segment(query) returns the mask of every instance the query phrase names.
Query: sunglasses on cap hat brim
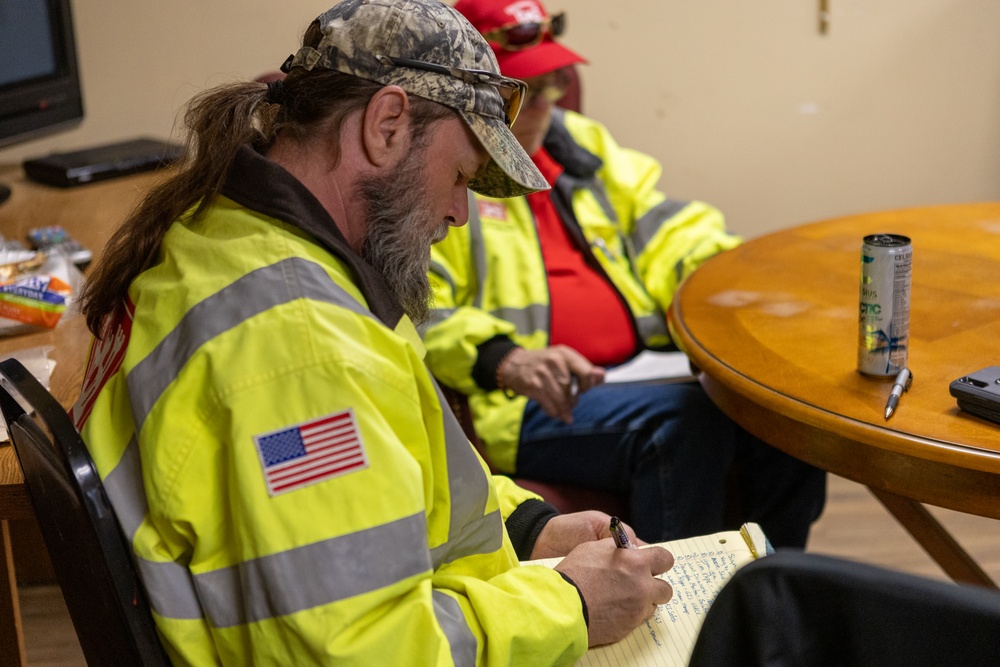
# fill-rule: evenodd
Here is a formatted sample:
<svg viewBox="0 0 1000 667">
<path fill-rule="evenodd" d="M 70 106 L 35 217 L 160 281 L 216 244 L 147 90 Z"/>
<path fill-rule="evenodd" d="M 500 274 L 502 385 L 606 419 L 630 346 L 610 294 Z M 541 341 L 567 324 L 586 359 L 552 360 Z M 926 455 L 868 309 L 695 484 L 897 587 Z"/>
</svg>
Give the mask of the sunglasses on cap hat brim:
<svg viewBox="0 0 1000 667">
<path fill-rule="evenodd" d="M 536 46 L 548 35 L 554 38 L 562 35 L 565 30 L 565 12 L 560 13 L 546 18 L 541 22 L 519 23 L 512 24 L 491 30 L 483 34 L 484 38 L 489 42 L 497 44 L 502 48 L 509 51 L 518 51 Z"/>
<path fill-rule="evenodd" d="M 503 109 L 506 119 L 507 126 L 511 127 L 516 119 L 527 93 L 527 85 L 522 81 L 502 76 L 486 70 L 455 67 L 422 61 L 379 55 L 375 57 L 381 62 L 396 66 L 422 70 L 451 76 L 469 83 L 479 83 L 489 85 L 497 90 L 503 101 Z"/>
</svg>

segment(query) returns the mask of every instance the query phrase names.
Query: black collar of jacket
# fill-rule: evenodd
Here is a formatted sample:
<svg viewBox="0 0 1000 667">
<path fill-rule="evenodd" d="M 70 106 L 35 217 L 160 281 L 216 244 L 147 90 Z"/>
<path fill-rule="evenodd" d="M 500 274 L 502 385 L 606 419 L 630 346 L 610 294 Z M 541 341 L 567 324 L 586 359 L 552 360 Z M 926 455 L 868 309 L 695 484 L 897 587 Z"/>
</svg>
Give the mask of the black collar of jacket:
<svg viewBox="0 0 1000 667">
<path fill-rule="evenodd" d="M 578 180 L 590 179 L 603 164 L 601 159 L 578 144 L 565 126 L 563 109 L 553 109 L 550 127 L 543 142 L 545 148 L 554 160 L 562 166 L 566 174 Z"/>
<path fill-rule="evenodd" d="M 393 296 L 379 274 L 351 248 L 328 212 L 307 188 L 282 167 L 264 157 L 249 146 L 243 146 L 238 151 L 220 193 L 245 207 L 294 226 L 314 238 L 322 247 L 341 260 L 353 271 L 356 284 L 366 299 L 368 307 L 375 316 L 393 330 L 404 313 L 397 299 Z"/>
</svg>

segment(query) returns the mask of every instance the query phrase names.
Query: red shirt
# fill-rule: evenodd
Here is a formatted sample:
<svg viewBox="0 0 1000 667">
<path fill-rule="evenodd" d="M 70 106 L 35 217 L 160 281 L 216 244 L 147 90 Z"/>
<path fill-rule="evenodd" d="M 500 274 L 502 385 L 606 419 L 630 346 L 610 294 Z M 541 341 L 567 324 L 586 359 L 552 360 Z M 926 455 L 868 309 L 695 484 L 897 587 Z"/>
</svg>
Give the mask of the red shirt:
<svg viewBox="0 0 1000 667">
<path fill-rule="evenodd" d="M 589 265 L 583 253 L 577 246 L 562 222 L 552 200 L 550 191 L 527 195 L 527 199 L 534 216 L 547 276 L 550 299 L 550 345 L 564 344 L 578 351 L 592 363 L 603 366 L 621 363 L 632 355 L 636 346 L 636 340 L 629 312 L 615 289 L 603 273 Z M 554 184 L 563 168 L 542 148 L 531 158 L 549 184 Z"/>
</svg>

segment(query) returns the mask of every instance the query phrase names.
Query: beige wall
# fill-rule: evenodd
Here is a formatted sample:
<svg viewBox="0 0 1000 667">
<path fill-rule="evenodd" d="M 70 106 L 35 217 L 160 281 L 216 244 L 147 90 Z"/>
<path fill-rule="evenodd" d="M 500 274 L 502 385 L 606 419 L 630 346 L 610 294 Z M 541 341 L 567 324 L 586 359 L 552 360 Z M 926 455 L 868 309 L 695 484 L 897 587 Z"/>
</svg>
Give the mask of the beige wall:
<svg viewBox="0 0 1000 667">
<path fill-rule="evenodd" d="M 628 10 L 609 16 L 606 2 L 583 0 L 573 12 L 567 38 L 593 58 L 586 72 L 586 112 L 607 122 L 622 143 L 651 153 L 665 163 L 664 189 L 674 196 L 702 198 L 723 208 L 733 229 L 750 237 L 808 220 L 869 210 L 961 201 L 1000 199 L 1000 5 L 996 0 L 828 0 L 832 15 L 826 36 L 818 32 L 818 0 L 628 0 Z"/>
<path fill-rule="evenodd" d="M 750 237 L 806 221 L 867 210 L 949 202 L 1000 199 L 1000 3 L 995 0 L 829 0 L 832 15 L 826 36 L 817 31 L 817 0 L 626 0 L 549 0 L 550 9 L 569 9 L 568 43 L 592 61 L 583 70 L 585 111 L 607 123 L 623 144 L 653 154 L 665 164 L 662 188 L 674 197 L 704 199 L 725 210 L 732 230 Z M 275 69 L 293 48 L 308 21 L 328 6 L 331 0 L 171 0 L 74 0 L 88 117 L 78 130 L 0 151 L 0 162 L 140 135 L 169 136 L 182 103 L 205 87 Z"/>
</svg>

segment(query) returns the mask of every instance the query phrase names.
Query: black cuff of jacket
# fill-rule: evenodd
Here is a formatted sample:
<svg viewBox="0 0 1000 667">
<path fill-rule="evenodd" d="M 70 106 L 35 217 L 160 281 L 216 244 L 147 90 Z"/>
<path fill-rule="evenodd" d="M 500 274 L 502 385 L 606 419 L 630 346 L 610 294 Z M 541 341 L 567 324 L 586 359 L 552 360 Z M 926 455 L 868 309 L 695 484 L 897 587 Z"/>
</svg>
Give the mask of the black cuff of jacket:
<svg viewBox="0 0 1000 667">
<path fill-rule="evenodd" d="M 498 335 L 477 346 L 477 359 L 472 370 L 472 377 L 479 387 L 487 391 L 493 391 L 499 389 L 497 382 L 497 368 L 507 353 L 518 346 L 507 336 Z"/>
<path fill-rule="evenodd" d="M 519 560 L 525 560 L 530 559 L 534 545 L 540 533 L 549 520 L 558 515 L 559 511 L 553 506 L 541 500 L 535 499 L 529 499 L 519 505 L 505 521 L 506 528 Z"/>
<path fill-rule="evenodd" d="M 589 630 L 589 613 L 587 604 L 582 592 L 577 584 L 567 575 L 563 571 L 557 571 L 565 581 L 574 586 L 580 599 L 582 607 L 582 611 L 586 626 Z"/>
</svg>

